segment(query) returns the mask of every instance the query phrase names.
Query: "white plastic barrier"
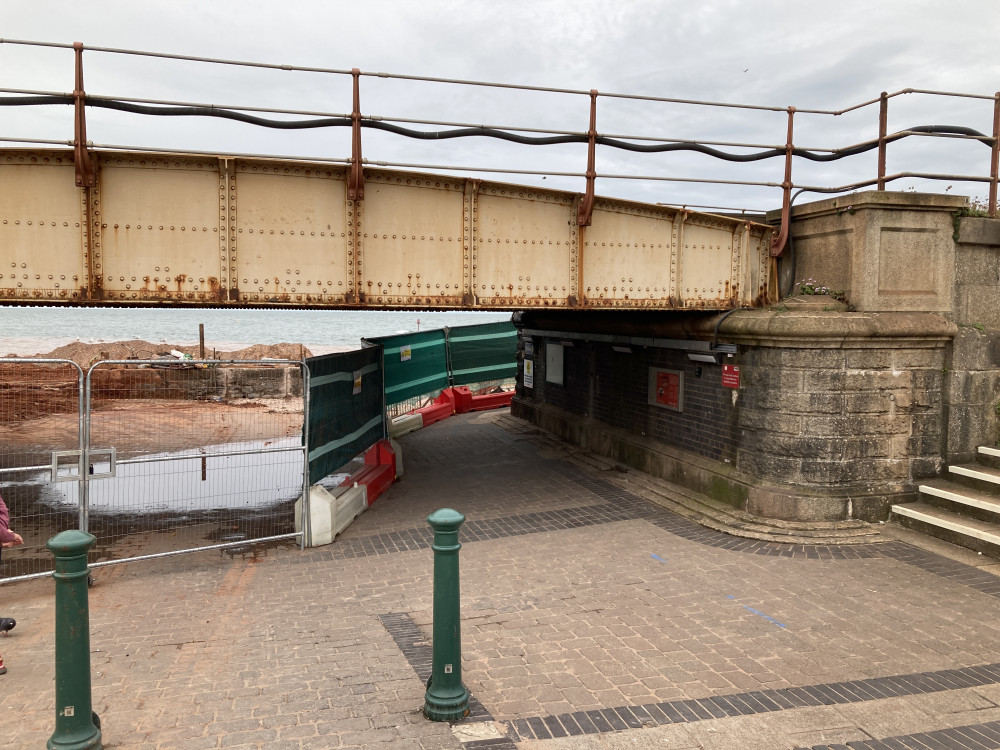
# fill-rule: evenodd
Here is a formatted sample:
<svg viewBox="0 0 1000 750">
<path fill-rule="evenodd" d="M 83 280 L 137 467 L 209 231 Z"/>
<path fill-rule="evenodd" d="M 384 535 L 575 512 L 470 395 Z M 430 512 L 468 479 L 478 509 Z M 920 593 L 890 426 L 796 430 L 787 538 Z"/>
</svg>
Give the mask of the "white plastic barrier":
<svg viewBox="0 0 1000 750">
<path fill-rule="evenodd" d="M 401 415 L 390 420 L 389 431 L 390 438 L 397 438 L 408 433 L 423 428 L 423 415 L 418 413 Z"/>
<path fill-rule="evenodd" d="M 403 454 L 401 446 L 398 441 L 391 437 L 389 441 L 395 455 L 395 459 L 396 479 L 398 480 L 404 476 L 403 461 Z"/>
<path fill-rule="evenodd" d="M 304 546 L 311 547 L 320 546 L 332 543 L 337 535 L 341 532 L 358 516 L 367 508 L 367 487 L 356 484 L 352 487 L 337 487 L 329 490 L 318 484 L 310 487 L 310 532 Z M 295 532 L 302 532 L 302 497 L 295 502 Z"/>
</svg>

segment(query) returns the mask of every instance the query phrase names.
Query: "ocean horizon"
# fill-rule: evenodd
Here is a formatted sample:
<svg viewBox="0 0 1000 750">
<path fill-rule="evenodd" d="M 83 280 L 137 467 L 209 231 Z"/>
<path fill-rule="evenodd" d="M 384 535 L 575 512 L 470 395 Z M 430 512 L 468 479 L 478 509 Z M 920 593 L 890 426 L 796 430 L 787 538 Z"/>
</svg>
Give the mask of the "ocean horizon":
<svg viewBox="0 0 1000 750">
<path fill-rule="evenodd" d="M 361 348 L 361 339 L 392 334 L 510 320 L 511 312 L 445 311 L 385 311 L 268 309 L 69 307 L 0 306 L 0 356 L 34 356 L 74 342 L 101 343 L 139 339 L 156 344 L 190 345 L 199 343 L 199 324 L 204 324 L 206 348 L 230 352 L 256 344 L 300 343 L 316 355 Z"/>
</svg>

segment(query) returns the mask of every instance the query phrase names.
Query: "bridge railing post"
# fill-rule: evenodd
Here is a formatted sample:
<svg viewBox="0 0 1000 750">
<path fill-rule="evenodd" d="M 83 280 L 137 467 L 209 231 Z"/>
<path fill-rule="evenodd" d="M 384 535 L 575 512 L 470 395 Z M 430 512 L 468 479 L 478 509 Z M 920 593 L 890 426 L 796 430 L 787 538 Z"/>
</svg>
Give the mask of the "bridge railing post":
<svg viewBox="0 0 1000 750">
<path fill-rule="evenodd" d="M 86 113 L 86 96 L 84 88 L 83 71 L 83 44 L 79 42 L 74 42 L 73 46 L 75 54 L 75 86 L 73 94 L 74 100 L 74 159 L 76 179 L 75 183 L 77 187 L 93 187 L 96 183 L 96 176 L 90 154 L 87 148 Z"/>
<path fill-rule="evenodd" d="M 880 93 L 879 122 L 878 151 L 878 162 L 877 189 L 881 191 L 885 189 L 886 153 L 888 94 L 884 91 Z"/>
<path fill-rule="evenodd" d="M 1000 178 L 1000 92 L 996 92 L 994 96 L 994 114 L 992 140 L 990 182 L 988 214 L 990 218 L 997 218 L 998 178 Z"/>
<path fill-rule="evenodd" d="M 787 131 L 785 151 L 785 164 L 784 179 L 782 183 L 783 199 L 782 203 L 781 224 L 778 235 L 772 238 L 770 252 L 772 257 L 781 256 L 787 242 L 790 231 L 791 191 L 793 184 L 791 179 L 792 171 L 792 162 L 794 153 L 793 136 L 794 115 L 796 111 L 796 107 L 791 106 L 787 107 Z"/>
<path fill-rule="evenodd" d="M 587 166 L 585 195 L 578 208 L 577 225 L 581 227 L 589 226 L 591 224 L 595 194 L 596 164 L 596 112 L 598 91 L 594 88 L 590 93 L 590 111 L 589 128 L 587 132 L 588 140 L 588 162 Z"/>
</svg>

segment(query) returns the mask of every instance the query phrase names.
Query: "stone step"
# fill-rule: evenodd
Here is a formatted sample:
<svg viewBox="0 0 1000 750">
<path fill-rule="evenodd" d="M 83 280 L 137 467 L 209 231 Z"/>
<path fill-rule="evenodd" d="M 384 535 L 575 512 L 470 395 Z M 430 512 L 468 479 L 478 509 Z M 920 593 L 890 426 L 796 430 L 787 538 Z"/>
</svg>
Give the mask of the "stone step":
<svg viewBox="0 0 1000 750">
<path fill-rule="evenodd" d="M 645 490 L 676 502 L 691 510 L 713 518 L 735 531 L 754 531 L 785 535 L 801 534 L 845 537 L 854 536 L 871 536 L 874 530 L 868 523 L 860 521 L 842 521 L 820 522 L 788 521 L 766 518 L 748 513 L 725 503 L 663 480 L 641 477 L 634 482 L 641 484 Z"/>
<path fill-rule="evenodd" d="M 1000 523 L 1000 496 L 994 493 L 979 490 L 945 479 L 934 479 L 921 484 L 918 488 L 923 502 L 952 512 L 965 513 L 980 520 Z"/>
<path fill-rule="evenodd" d="M 633 469 L 626 470 L 611 459 L 583 451 L 574 452 L 573 458 L 580 463 L 604 473 L 610 481 L 699 524 L 734 536 L 782 543 L 823 545 L 840 544 L 864 544 L 883 540 L 877 528 L 863 521 L 797 522 L 763 518 L 745 512 L 727 504 L 662 479 L 656 478 Z"/>
<path fill-rule="evenodd" d="M 885 541 L 877 527 L 862 521 L 796 522 L 768 519 L 747 513 L 725 503 L 635 469 L 624 466 L 616 460 L 561 441 L 537 429 L 533 437 L 542 446 L 613 483 L 701 525 L 738 537 L 790 544 L 832 545 L 847 544 L 863 544 Z"/>
<path fill-rule="evenodd" d="M 1000 524 L 981 520 L 947 510 L 922 502 L 916 502 L 891 506 L 891 518 L 906 527 L 915 529 L 949 542 L 995 557 L 1000 557 Z"/>
<path fill-rule="evenodd" d="M 978 447 L 978 460 L 981 465 L 993 468 L 1000 469 L 1000 448 L 983 446 Z"/>
<path fill-rule="evenodd" d="M 949 478 L 975 490 L 1000 494 L 1000 470 L 978 464 L 952 465 L 948 467 Z"/>
</svg>

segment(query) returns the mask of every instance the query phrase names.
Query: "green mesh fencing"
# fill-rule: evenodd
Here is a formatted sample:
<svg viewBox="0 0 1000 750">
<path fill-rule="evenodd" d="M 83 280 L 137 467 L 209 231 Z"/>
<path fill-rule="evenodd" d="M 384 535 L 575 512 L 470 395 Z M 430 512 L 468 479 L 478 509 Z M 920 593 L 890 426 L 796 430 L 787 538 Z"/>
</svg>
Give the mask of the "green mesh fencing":
<svg viewBox="0 0 1000 750">
<path fill-rule="evenodd" d="M 450 371 L 453 385 L 462 385 L 514 378 L 517 371 L 516 353 L 517 335 L 514 325 L 508 321 L 448 328 L 447 339 Z"/>
<path fill-rule="evenodd" d="M 434 330 L 367 339 L 362 339 L 366 344 L 383 346 L 384 355 L 385 379 L 385 400 L 387 405 L 399 403 L 408 399 L 444 389 L 450 385 L 448 372 L 445 330 Z"/>
<path fill-rule="evenodd" d="M 383 373 L 381 365 L 382 351 L 378 346 L 355 351 L 310 358 L 305 361 L 310 371 L 308 440 L 309 480 L 311 484 L 341 468 L 356 455 L 384 437 Z"/>
</svg>

